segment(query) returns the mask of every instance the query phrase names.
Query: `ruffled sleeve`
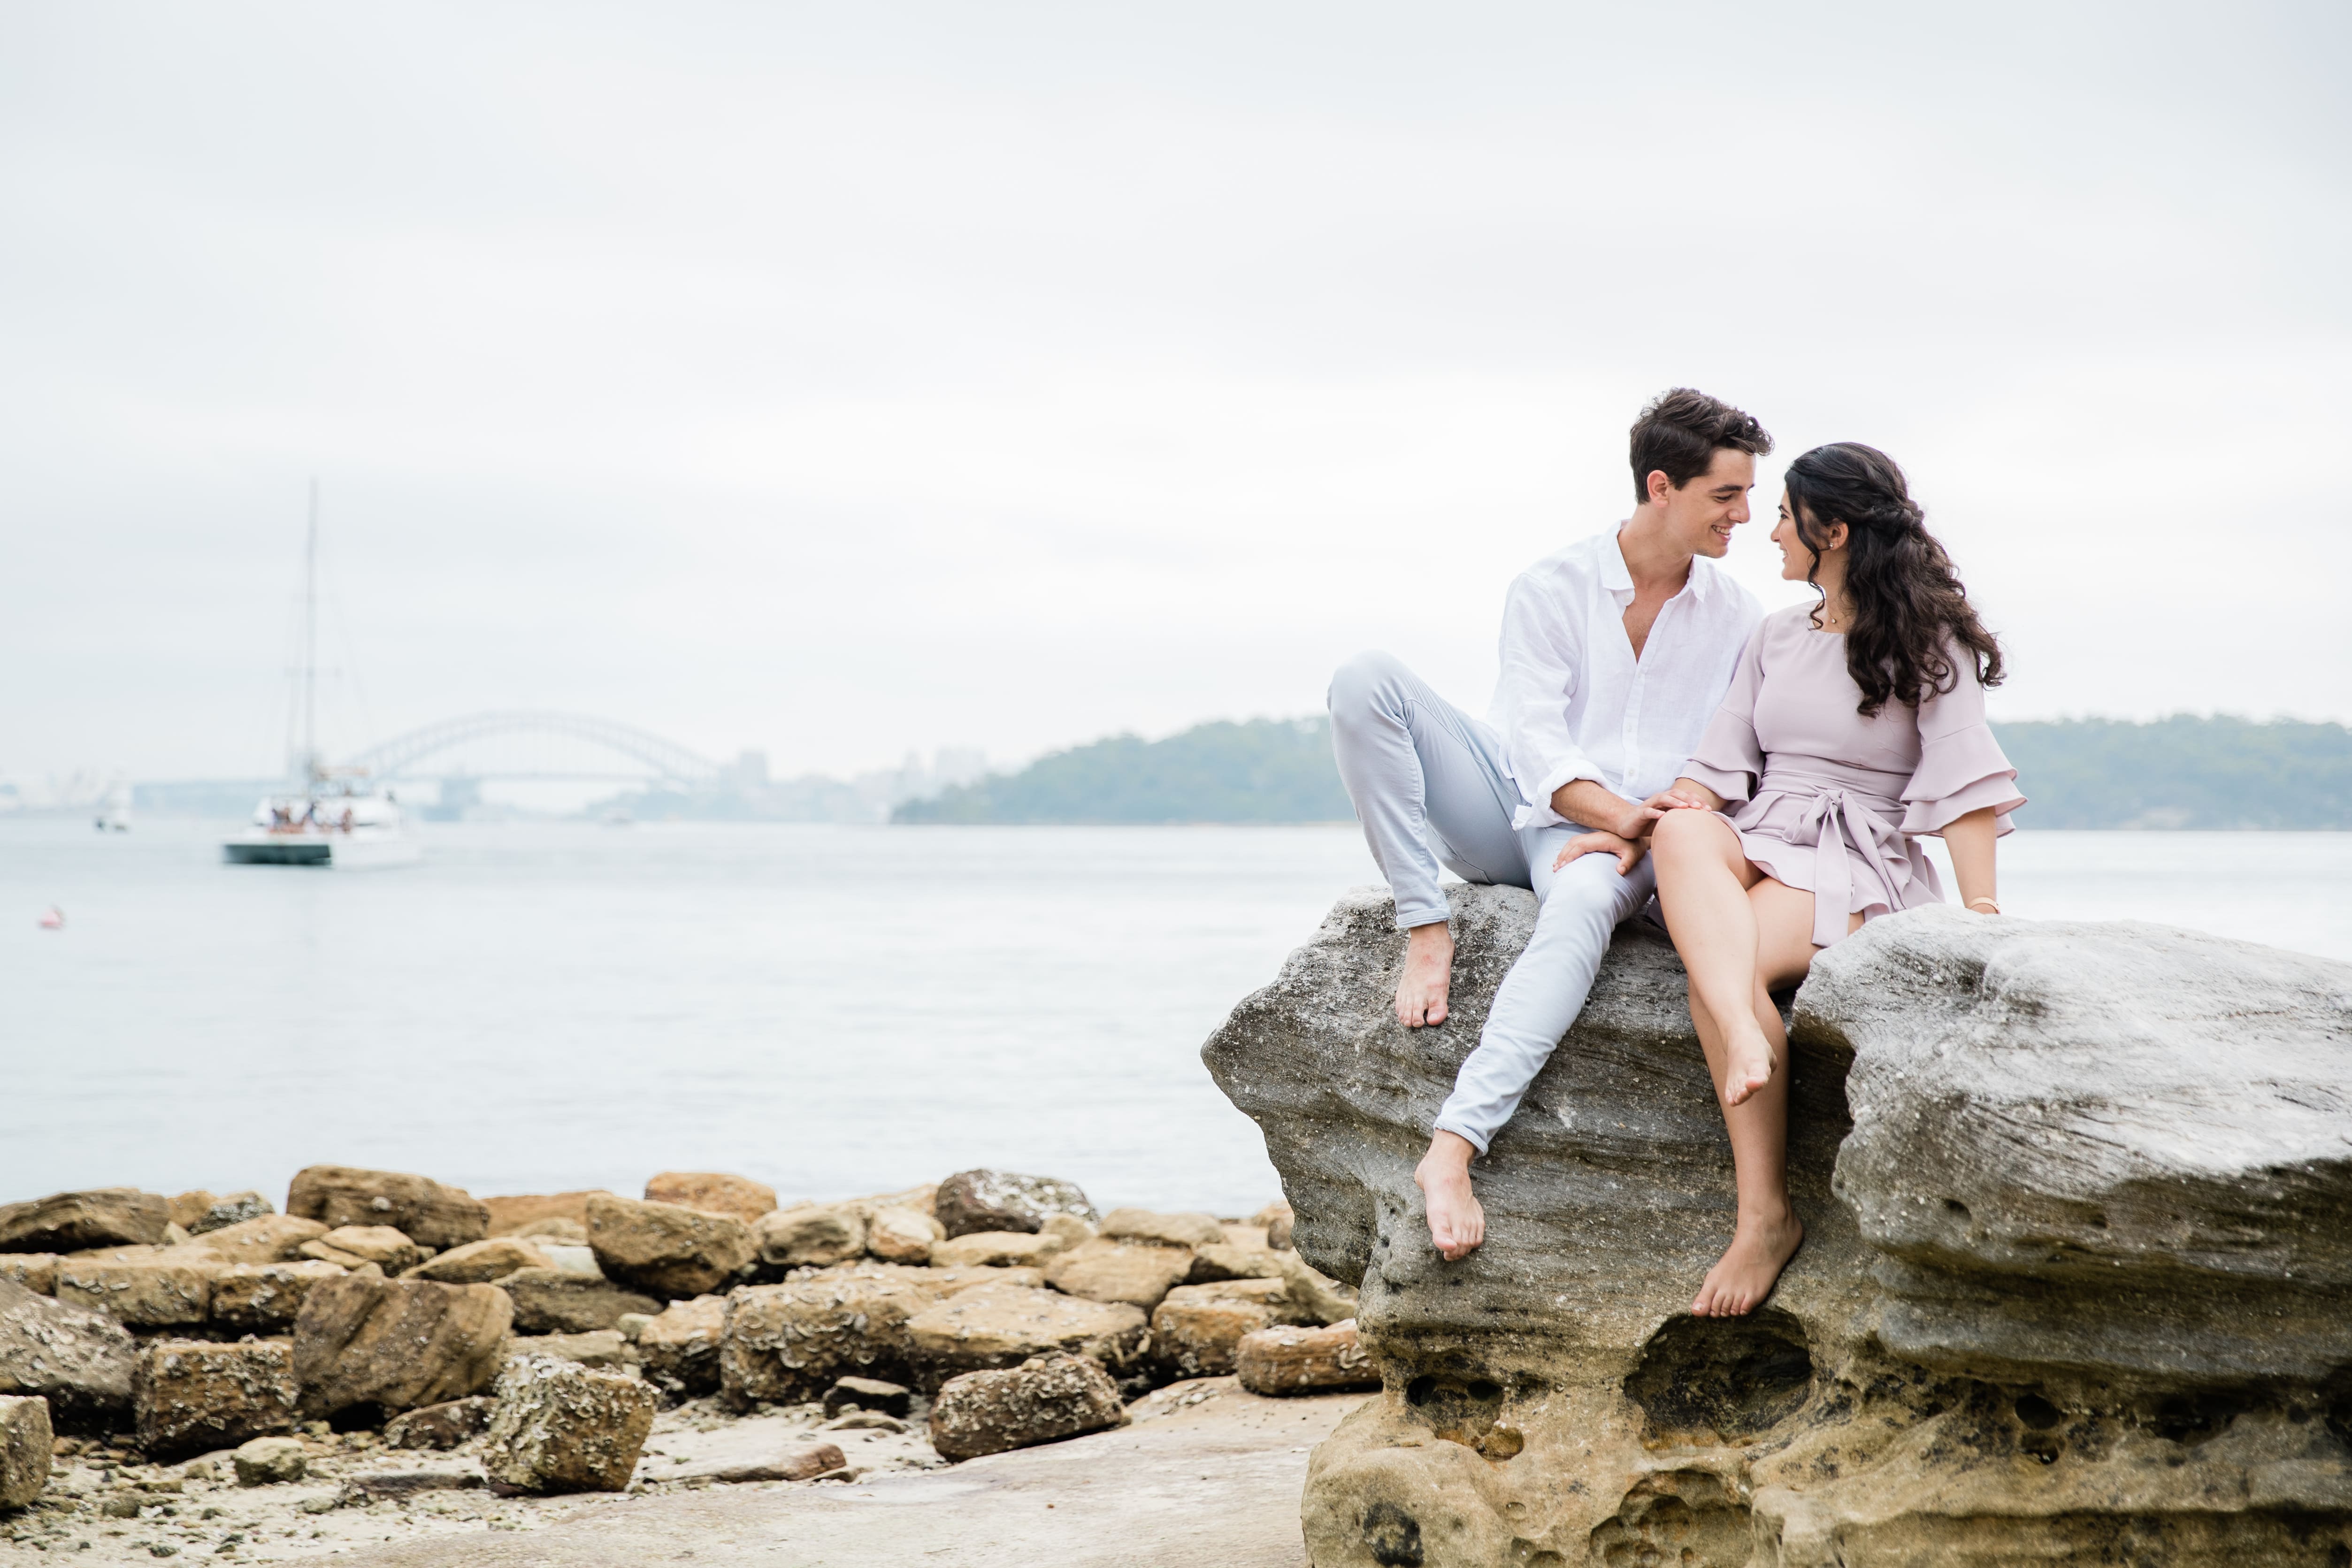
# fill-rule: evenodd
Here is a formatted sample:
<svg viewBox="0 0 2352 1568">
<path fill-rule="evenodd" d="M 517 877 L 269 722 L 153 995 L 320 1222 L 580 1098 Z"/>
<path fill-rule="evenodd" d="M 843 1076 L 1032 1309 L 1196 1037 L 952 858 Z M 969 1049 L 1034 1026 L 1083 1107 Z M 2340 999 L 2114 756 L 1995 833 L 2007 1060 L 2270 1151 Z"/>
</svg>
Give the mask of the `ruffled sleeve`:
<svg viewBox="0 0 2352 1568">
<path fill-rule="evenodd" d="M 1948 651 L 1959 673 L 1952 691 L 1931 695 L 1916 707 L 1921 758 L 1902 795 L 1906 809 L 1901 831 L 1907 835 L 1939 834 L 1948 823 L 1988 806 L 1995 810 L 1997 837 L 2014 831 L 2009 814 L 2027 801 L 2015 787 L 2016 775 L 1986 722 L 1984 691 L 1977 677 L 1974 660 L 1966 650 L 1952 649 Z"/>
<path fill-rule="evenodd" d="M 1762 647 L 1766 627 L 1761 622 L 1751 632 L 1725 695 L 1702 737 L 1696 751 L 1681 768 L 1677 775 L 1705 785 L 1727 803 L 1747 801 L 1752 798 L 1764 764 L 1764 754 L 1754 726 L 1756 701 L 1762 679 Z"/>
</svg>

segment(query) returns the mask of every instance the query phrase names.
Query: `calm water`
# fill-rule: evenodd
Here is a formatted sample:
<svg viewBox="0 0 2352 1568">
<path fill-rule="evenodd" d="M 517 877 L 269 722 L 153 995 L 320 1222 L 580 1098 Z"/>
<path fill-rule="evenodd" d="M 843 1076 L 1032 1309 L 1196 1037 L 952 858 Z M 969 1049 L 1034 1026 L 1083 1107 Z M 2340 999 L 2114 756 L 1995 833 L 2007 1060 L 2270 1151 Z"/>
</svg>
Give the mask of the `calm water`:
<svg viewBox="0 0 2352 1568">
<path fill-rule="evenodd" d="M 734 1169 L 772 1183 L 788 1199 L 890 1189 L 982 1163 L 1070 1176 L 1106 1206 L 1124 1201 L 1244 1212 L 1278 1191 L 1254 1129 L 1208 1082 L 1196 1049 L 1235 1000 L 1267 979 L 1343 888 L 1376 879 L 1354 829 L 866 829 L 682 825 L 434 827 L 423 867 L 363 874 L 217 864 L 218 825 L 143 821 L 132 834 L 101 838 L 78 821 L 0 821 L 0 1201 L 85 1184 L 282 1191 L 295 1168 L 321 1160 L 423 1171 L 485 1194 L 598 1186 L 631 1193 L 659 1168 Z M 2003 841 L 2003 902 L 2027 916 L 2157 919 L 2352 960 L 2352 835 L 2021 833 Z M 50 903 L 68 912 L 63 932 L 35 925 Z"/>
</svg>

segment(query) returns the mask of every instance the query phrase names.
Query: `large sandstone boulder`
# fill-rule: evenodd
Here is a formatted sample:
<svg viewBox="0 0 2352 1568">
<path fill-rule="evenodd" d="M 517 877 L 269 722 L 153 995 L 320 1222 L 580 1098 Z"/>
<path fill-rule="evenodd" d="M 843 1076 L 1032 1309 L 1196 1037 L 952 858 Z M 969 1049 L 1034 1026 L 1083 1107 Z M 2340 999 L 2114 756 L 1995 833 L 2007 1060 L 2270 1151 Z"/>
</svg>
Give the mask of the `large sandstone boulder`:
<svg viewBox="0 0 2352 1568">
<path fill-rule="evenodd" d="M 424 1252 L 404 1232 L 394 1227 L 347 1225 L 332 1228 L 297 1249 L 305 1258 L 335 1263 L 351 1270 L 373 1263 L 388 1274 L 395 1274 L 415 1267 L 424 1260 Z"/>
<path fill-rule="evenodd" d="M 37 1396 L 0 1396 L 0 1511 L 24 1508 L 33 1502 L 45 1489 L 49 1479 L 54 1438 L 47 1401 Z"/>
<path fill-rule="evenodd" d="M 305 1417 L 330 1417 L 362 1406 L 389 1414 L 481 1393 L 498 1375 L 513 1312 L 510 1298 L 495 1284 L 460 1286 L 352 1275 L 320 1283 L 310 1290 L 293 1330 L 292 1361 Z"/>
<path fill-rule="evenodd" d="M 127 1245 L 160 1245 L 171 1222 L 169 1200 L 162 1195 L 128 1188 L 108 1188 L 55 1194 L 39 1199 L 0 1206 L 0 1252 L 69 1252 Z"/>
<path fill-rule="evenodd" d="M 528 1357 L 510 1363 L 497 1382 L 497 1406 L 482 1446 L 483 1469 L 495 1482 L 536 1492 L 617 1491 L 625 1489 L 661 1404 L 659 1391 L 636 1379 L 547 1357 Z"/>
<path fill-rule="evenodd" d="M 1128 1419 L 1117 1385 L 1098 1362 L 1086 1357 L 1059 1353 L 1030 1359 L 1010 1369 L 965 1373 L 940 1389 L 930 1411 L 929 1431 L 934 1448 L 947 1459 L 960 1460 L 1124 1426 Z"/>
<path fill-rule="evenodd" d="M 45 1397 L 56 1429 L 68 1434 L 103 1434 L 123 1429 L 131 1406 L 134 1344 L 130 1332 L 113 1318 L 38 1294 L 12 1282 L 0 1281 L 0 1396 Z"/>
<path fill-rule="evenodd" d="M 0 1253 L 0 1279 L 43 1295 L 55 1295 L 57 1270 L 59 1260 L 56 1254 L 45 1253 Z"/>
<path fill-rule="evenodd" d="M 1130 1304 L 1088 1301 L 1051 1291 L 1012 1285 L 991 1285 L 961 1291 L 915 1315 L 907 1325 L 908 1353 L 917 1385 L 932 1391 L 964 1372 L 1013 1367 L 1034 1356 L 1062 1352 L 1087 1356 L 1121 1375 L 1139 1368 L 1150 1343 L 1149 1323 L 1142 1310 Z"/>
<path fill-rule="evenodd" d="M 938 1186 L 933 1212 L 950 1239 L 981 1231 L 1038 1231 L 1045 1220 L 1055 1215 L 1069 1215 L 1091 1225 L 1099 1218 L 1084 1192 L 1075 1184 L 1055 1178 L 976 1168 L 951 1176 Z"/>
<path fill-rule="evenodd" d="M 1049 1260 L 1045 1270 L 1045 1279 L 1055 1289 L 1096 1301 L 1123 1302 L 1150 1312 L 1172 1288 L 1188 1279 L 1195 1258 L 1190 1248 L 1097 1238 Z"/>
<path fill-rule="evenodd" d="M 762 1262 L 783 1268 L 832 1265 L 860 1257 L 866 1252 L 867 1224 L 866 1218 L 845 1206 L 803 1205 L 786 1209 L 772 1209 L 757 1217 L 752 1228 L 759 1257 Z"/>
<path fill-rule="evenodd" d="M 592 1274 L 582 1274 L 550 1266 L 520 1269 L 498 1279 L 494 1283 L 511 1299 L 515 1330 L 530 1334 L 585 1333 L 614 1328 L 625 1314 L 659 1314 L 665 1303 L 650 1296 L 630 1291 Z"/>
<path fill-rule="evenodd" d="M 1151 1317 L 1151 1351 L 1159 1370 L 1167 1380 L 1227 1375 L 1236 1372 L 1235 1353 L 1245 1335 L 1277 1325 L 1321 1325 L 1313 1302 L 1294 1291 L 1285 1279 L 1262 1277 L 1175 1287 L 1157 1306 Z"/>
<path fill-rule="evenodd" d="M 135 1431 L 140 1448 L 152 1458 L 169 1460 L 236 1446 L 255 1437 L 291 1432 L 296 1423 L 298 1396 L 289 1343 L 282 1340 L 251 1340 L 235 1344 L 169 1340 L 149 1344 L 139 1354 L 134 1377 Z"/>
<path fill-rule="evenodd" d="M 723 1392 L 737 1401 L 793 1402 L 815 1399 L 842 1375 L 852 1375 L 898 1379 L 908 1372 L 908 1322 L 933 1306 L 936 1297 L 924 1288 L 888 1278 L 854 1277 L 808 1280 L 791 1284 L 739 1288 L 729 1295 L 721 1342 L 720 1366 Z"/>
<path fill-rule="evenodd" d="M 301 1247 L 325 1235 L 329 1228 L 318 1221 L 293 1216 L 270 1214 L 257 1217 L 207 1232 L 194 1246 L 233 1264 L 264 1264 L 294 1261 L 299 1258 Z"/>
<path fill-rule="evenodd" d="M 313 1166 L 297 1173 L 290 1186 L 285 1211 L 289 1215 L 319 1221 L 330 1228 L 385 1226 L 397 1229 L 420 1246 L 444 1249 L 483 1239 L 488 1234 L 488 1210 L 467 1193 L 420 1176 L 333 1166 Z"/>
<path fill-rule="evenodd" d="M 933 1242 L 929 1249 L 929 1260 L 934 1267 L 1041 1267 L 1066 1248 L 1057 1237 L 1041 1233 L 1015 1231 L 980 1231 Z"/>
<path fill-rule="evenodd" d="M 650 1178 L 643 1193 L 644 1200 L 731 1216 L 751 1224 L 778 1207 L 775 1191 L 766 1185 L 732 1174 L 666 1172 Z"/>
<path fill-rule="evenodd" d="M 944 1227 L 928 1214 L 909 1207 L 885 1205 L 875 1207 L 867 1223 L 866 1242 L 868 1252 L 883 1260 L 919 1265 L 930 1262 L 933 1246 L 944 1238 Z"/>
<path fill-rule="evenodd" d="M 546 1195 L 519 1195 L 481 1198 L 487 1215 L 489 1236 L 519 1235 L 549 1220 L 563 1221 L 584 1228 L 586 1202 L 593 1196 L 612 1196 L 602 1188 Z"/>
<path fill-rule="evenodd" d="M 667 1390 L 686 1395 L 709 1394 L 720 1387 L 720 1350 L 725 1328 L 728 1304 L 723 1297 L 707 1296 L 676 1303 L 638 1325 L 635 1340 L 645 1375 Z"/>
<path fill-rule="evenodd" d="M 209 1255 L 192 1249 L 185 1252 L 169 1249 L 148 1256 L 119 1260 L 74 1258 L 59 1260 L 55 1290 L 59 1301 L 104 1312 L 129 1325 L 156 1327 L 196 1324 L 207 1320 L 214 1281 L 224 1266 Z"/>
<path fill-rule="evenodd" d="M 202 1191 L 180 1195 L 172 1200 L 171 1212 L 173 1222 L 180 1225 L 192 1236 L 205 1235 L 277 1213 L 274 1204 L 258 1191 L 248 1190 L 220 1197 Z"/>
<path fill-rule="evenodd" d="M 1381 1385 L 1379 1375 L 1360 1343 L 1355 1322 L 1350 1320 L 1322 1327 L 1273 1326 L 1248 1333 L 1238 1342 L 1234 1354 L 1234 1369 L 1242 1386 L 1261 1396 L 1278 1396 Z"/>
<path fill-rule="evenodd" d="M 756 1249 L 751 1227 L 733 1217 L 666 1204 L 635 1201 L 602 1194 L 590 1197 L 586 1206 L 588 1236 L 597 1264 L 608 1277 L 625 1285 L 668 1299 L 688 1299 L 720 1288 L 754 1258 Z"/>
<path fill-rule="evenodd" d="M 342 1278 L 349 1270 L 331 1263 L 306 1260 L 289 1263 L 226 1265 L 212 1276 L 209 1320 L 221 1327 L 263 1333 L 289 1333 L 310 1291 L 326 1280 Z"/>
<path fill-rule="evenodd" d="M 1865 1568 L 2052 1561 L 2341 1563 L 2352 1546 L 2352 967 L 2153 926 L 2043 924 L 1930 908 L 1876 922 L 1822 954 L 1793 1006 L 1790 1178 L 1809 1237 L 1768 1305 L 1746 1319 L 1693 1320 L 1684 1309 L 1731 1230 L 1731 1160 L 1670 946 L 1639 922 L 1622 928 L 1580 1018 L 1474 1175 L 1488 1219 L 1486 1245 L 1453 1265 L 1433 1252 L 1411 1170 L 1536 910 L 1522 890 L 1450 889 L 1457 951 L 1451 1016 L 1442 1029 L 1405 1031 L 1390 1009 L 1402 945 L 1385 894 L 1356 894 L 1212 1037 L 1202 1054 L 1223 1089 L 1259 1123 L 1296 1212 L 1294 1244 L 1324 1274 L 1361 1283 L 1360 1342 L 1384 1386 L 1315 1453 L 1302 1512 L 1316 1568 L 1586 1562 Z"/>
<path fill-rule="evenodd" d="M 443 1283 L 462 1284 L 494 1282 L 524 1269 L 549 1269 L 554 1266 L 546 1254 L 525 1240 L 509 1237 L 494 1237 L 447 1250 L 406 1270 L 409 1276 Z"/>
</svg>

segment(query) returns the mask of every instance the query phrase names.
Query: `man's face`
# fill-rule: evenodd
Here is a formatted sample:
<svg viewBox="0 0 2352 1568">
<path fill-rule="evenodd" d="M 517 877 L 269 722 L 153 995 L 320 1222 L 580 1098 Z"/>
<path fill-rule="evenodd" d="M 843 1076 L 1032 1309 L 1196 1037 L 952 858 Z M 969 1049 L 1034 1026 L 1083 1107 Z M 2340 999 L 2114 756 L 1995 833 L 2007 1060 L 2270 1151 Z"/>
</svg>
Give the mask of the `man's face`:
<svg viewBox="0 0 2352 1568">
<path fill-rule="evenodd" d="M 1695 554 L 1719 559 L 1727 554 L 1734 528 L 1749 520 L 1748 495 L 1755 482 L 1753 455 L 1729 447 L 1716 450 L 1709 469 L 1678 489 L 1657 482 L 1664 476 L 1654 476 L 1651 495 L 1675 541 Z"/>
</svg>

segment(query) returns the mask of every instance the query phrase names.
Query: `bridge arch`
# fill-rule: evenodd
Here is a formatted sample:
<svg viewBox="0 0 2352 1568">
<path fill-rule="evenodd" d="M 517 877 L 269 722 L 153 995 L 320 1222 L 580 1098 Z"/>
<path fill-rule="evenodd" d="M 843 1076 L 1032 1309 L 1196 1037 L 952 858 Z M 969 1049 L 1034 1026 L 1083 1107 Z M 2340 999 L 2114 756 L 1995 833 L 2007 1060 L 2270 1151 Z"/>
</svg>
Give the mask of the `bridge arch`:
<svg viewBox="0 0 2352 1568">
<path fill-rule="evenodd" d="M 546 710 L 501 710 L 467 715 L 430 724 L 383 741 L 346 758 L 343 764 L 382 779 L 408 776 L 415 766 L 434 755 L 488 739 L 519 736 L 541 736 L 583 742 L 632 759 L 652 768 L 660 779 L 687 784 L 707 784 L 719 778 L 718 765 L 682 746 L 634 726 L 584 715 Z M 573 778 L 599 776 L 572 772 L 518 776 Z"/>
</svg>

